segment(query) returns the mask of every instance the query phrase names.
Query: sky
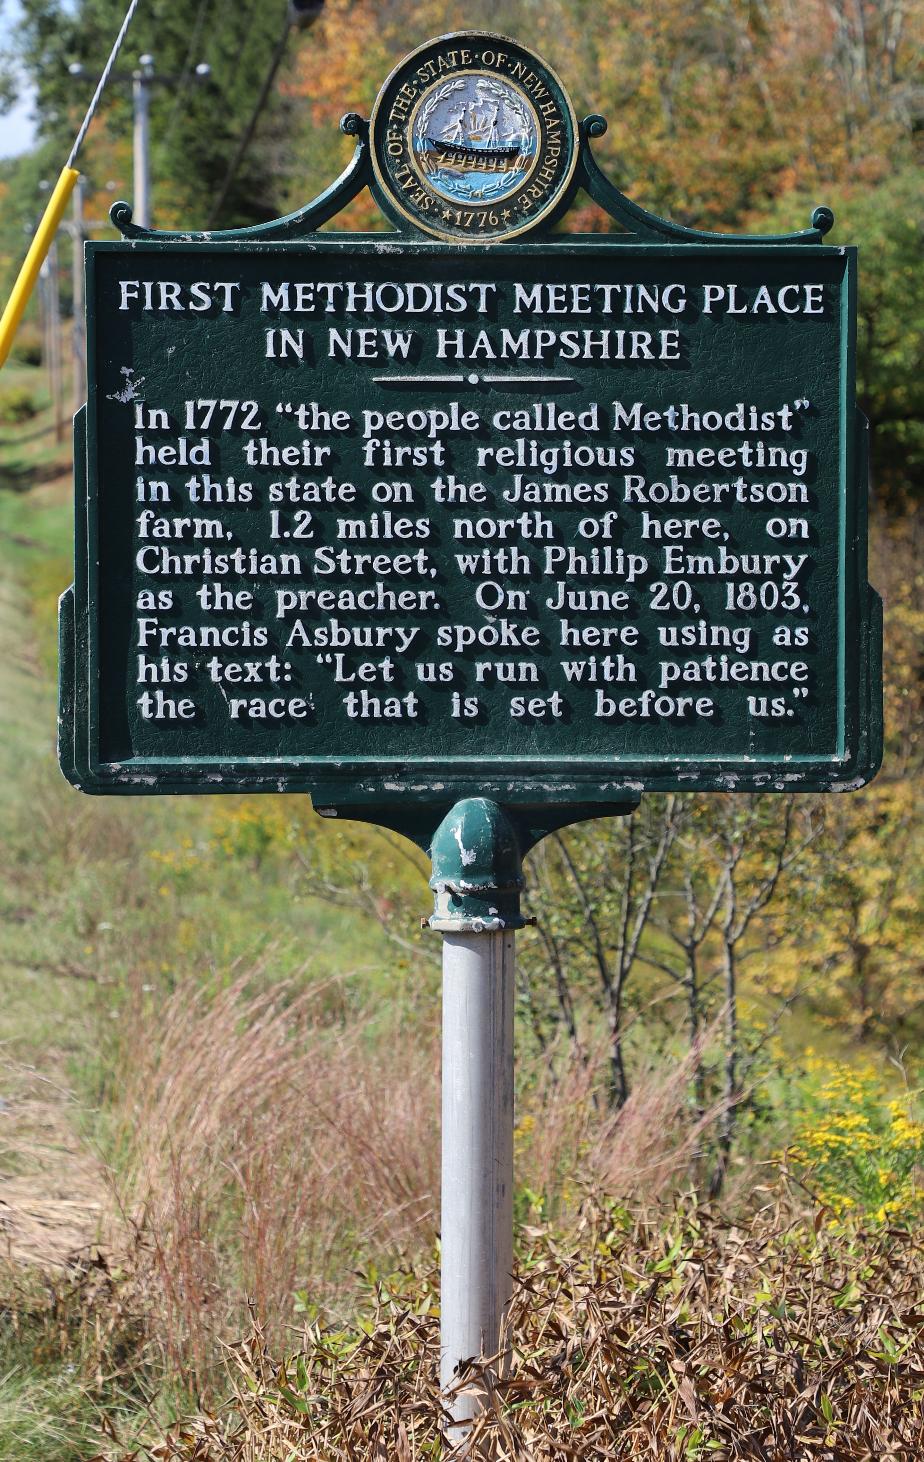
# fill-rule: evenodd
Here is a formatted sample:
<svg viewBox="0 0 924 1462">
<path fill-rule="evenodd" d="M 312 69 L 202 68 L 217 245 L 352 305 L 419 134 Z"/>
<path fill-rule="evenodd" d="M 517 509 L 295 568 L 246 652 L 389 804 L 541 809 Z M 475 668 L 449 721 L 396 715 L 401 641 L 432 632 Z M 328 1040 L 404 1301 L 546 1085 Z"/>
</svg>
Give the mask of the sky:
<svg viewBox="0 0 924 1462">
<path fill-rule="evenodd" d="M 32 145 L 34 138 L 34 126 L 31 119 L 32 105 L 32 98 L 31 94 L 22 98 L 13 110 L 0 119 L 0 159 L 15 156 L 29 149 Z"/>
<path fill-rule="evenodd" d="M 30 148 L 34 140 L 34 125 L 32 121 L 33 95 L 30 90 L 21 96 L 15 108 L 8 114 L 0 118 L 0 158 L 14 156 Z M 7 0 L 0 10 L 0 49 L 10 49 L 14 39 L 20 10 L 16 0 Z"/>
</svg>

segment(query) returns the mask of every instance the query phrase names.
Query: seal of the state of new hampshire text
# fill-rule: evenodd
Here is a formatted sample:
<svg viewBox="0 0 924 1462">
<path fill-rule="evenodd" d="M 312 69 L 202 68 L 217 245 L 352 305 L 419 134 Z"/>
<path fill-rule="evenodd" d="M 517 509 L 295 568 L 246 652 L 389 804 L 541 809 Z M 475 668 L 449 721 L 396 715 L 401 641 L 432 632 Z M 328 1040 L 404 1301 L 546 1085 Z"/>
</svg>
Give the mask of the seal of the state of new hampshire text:
<svg viewBox="0 0 924 1462">
<path fill-rule="evenodd" d="M 530 230 L 548 218 L 565 199 L 577 160 L 577 125 L 572 105 L 558 77 L 536 56 L 514 41 L 487 33 L 470 32 L 444 36 L 417 49 L 390 74 L 375 103 L 370 125 L 374 171 L 386 205 L 419 229 L 446 240 L 476 242 L 503 240 Z"/>
</svg>

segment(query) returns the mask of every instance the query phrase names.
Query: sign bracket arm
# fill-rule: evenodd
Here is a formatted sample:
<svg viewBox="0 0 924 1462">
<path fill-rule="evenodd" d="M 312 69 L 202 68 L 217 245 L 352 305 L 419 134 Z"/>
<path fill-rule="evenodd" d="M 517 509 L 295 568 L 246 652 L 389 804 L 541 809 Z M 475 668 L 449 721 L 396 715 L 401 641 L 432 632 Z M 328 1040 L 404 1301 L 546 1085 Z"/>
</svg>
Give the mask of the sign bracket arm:
<svg viewBox="0 0 924 1462">
<path fill-rule="evenodd" d="M 744 235 L 715 233 L 686 227 L 653 214 L 624 195 L 607 176 L 593 155 L 592 141 L 605 135 L 608 124 L 603 115 L 589 114 L 579 126 L 579 158 L 572 183 L 556 209 L 544 219 L 536 232 L 545 233 L 567 213 L 578 190 L 582 189 L 626 232 L 610 236 L 612 243 L 711 244 L 739 246 L 777 244 L 821 244 L 834 225 L 834 214 L 827 206 L 814 209 L 810 228 L 783 235 Z M 377 184 L 372 167 L 368 121 L 353 112 L 342 117 L 340 131 L 357 139 L 354 154 L 348 166 L 328 188 L 298 211 L 262 224 L 234 229 L 197 231 L 150 229 L 133 223 L 131 204 L 118 200 L 109 213 L 112 222 L 125 238 L 135 241 L 202 243 L 234 241 L 273 242 L 303 239 L 331 220 L 367 186 L 387 220 L 394 225 L 399 235 L 412 235 L 417 231 L 410 228 Z"/>
<path fill-rule="evenodd" d="M 593 154 L 591 142 L 605 135 L 608 128 L 607 120 L 599 114 L 589 114 L 580 125 L 580 149 L 578 181 L 591 198 L 612 218 L 627 230 L 625 242 L 642 242 L 690 244 L 694 243 L 741 245 L 782 244 L 819 244 L 834 225 L 834 214 L 828 207 L 818 207 L 813 211 L 811 228 L 790 234 L 780 235 L 749 235 L 723 234 L 689 228 L 659 217 L 633 202 L 616 187 L 599 166 Z M 622 242 L 618 236 L 612 241 Z"/>
<path fill-rule="evenodd" d="M 149 229 L 132 223 L 132 206 L 123 201 L 116 202 L 110 211 L 110 220 L 127 240 L 178 241 L 186 243 L 230 242 L 238 240 L 249 242 L 273 242 L 304 238 L 340 213 L 372 180 L 368 122 L 357 113 L 348 113 L 341 120 L 340 129 L 345 135 L 355 137 L 356 143 L 351 160 L 342 173 L 317 197 L 295 212 L 259 225 L 231 229 L 202 231 Z"/>
</svg>

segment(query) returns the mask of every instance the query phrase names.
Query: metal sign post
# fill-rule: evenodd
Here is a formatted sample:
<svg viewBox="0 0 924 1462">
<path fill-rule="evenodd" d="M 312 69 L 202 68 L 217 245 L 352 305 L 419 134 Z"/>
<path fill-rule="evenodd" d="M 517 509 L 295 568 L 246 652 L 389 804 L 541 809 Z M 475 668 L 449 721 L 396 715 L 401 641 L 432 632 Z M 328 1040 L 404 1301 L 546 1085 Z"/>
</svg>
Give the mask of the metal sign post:
<svg viewBox="0 0 924 1462">
<path fill-rule="evenodd" d="M 77 788 L 97 794 L 309 792 L 317 812 L 390 826 L 432 854 L 435 911 L 428 925 L 444 934 L 443 1371 L 455 1424 L 465 1427 L 480 1403 L 464 1391 L 464 1361 L 496 1353 L 511 1283 L 514 932 L 520 925 L 521 860 L 543 835 L 570 822 L 629 813 L 644 791 L 847 791 L 871 779 L 881 758 L 880 605 L 866 578 L 867 431 L 855 403 L 856 250 L 824 243 L 834 218 L 817 208 L 809 228 L 777 238 L 710 235 L 655 217 L 613 187 L 593 156 L 604 119 L 578 121 L 560 79 L 523 45 L 474 31 L 436 39 L 407 57 L 384 83 L 369 123 L 351 113 L 341 125 L 356 141 L 352 162 L 324 194 L 288 217 L 240 231 L 171 233 L 140 226 L 124 203 L 111 211 L 123 241 L 87 244 L 88 404 L 75 420 L 76 542 L 74 586 L 61 598 L 61 768 Z M 362 235 L 318 232 L 367 187 L 394 232 Z M 612 218 L 614 233 L 586 237 L 555 231 L 581 189 Z"/>
<path fill-rule="evenodd" d="M 496 1355 L 512 1285 L 513 1253 L 514 1007 L 515 935 L 507 930 L 455 933 L 445 931 L 443 941 L 443 1018 L 441 1238 L 441 1384 L 447 1396 L 459 1384 L 460 1368 L 465 1359 Z M 456 1420 L 470 1419 L 478 1411 L 479 1398 L 462 1390 L 453 1396 L 451 1408 Z"/>
<path fill-rule="evenodd" d="M 460 1366 L 468 1359 L 497 1354 L 504 1314 L 510 1297 L 513 1265 L 513 1182 L 515 930 L 523 924 L 519 906 L 522 880 L 517 833 L 503 809 L 490 799 L 472 798 L 457 803 L 437 829 L 431 849 L 435 911 L 428 924 L 443 933 L 443 1012 L 441 1243 L 441 1382 L 455 1421 L 468 1421 L 477 1413 L 479 1397 L 460 1388 Z"/>
</svg>

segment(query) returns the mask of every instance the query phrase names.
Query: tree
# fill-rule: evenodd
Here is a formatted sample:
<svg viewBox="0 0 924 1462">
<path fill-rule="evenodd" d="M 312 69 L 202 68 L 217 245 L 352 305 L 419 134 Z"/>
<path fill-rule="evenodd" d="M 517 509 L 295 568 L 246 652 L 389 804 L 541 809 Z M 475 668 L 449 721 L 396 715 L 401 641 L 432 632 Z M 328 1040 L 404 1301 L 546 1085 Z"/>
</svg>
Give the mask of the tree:
<svg viewBox="0 0 924 1462">
<path fill-rule="evenodd" d="M 922 812 L 918 788 L 886 778 L 853 796 L 849 805 L 837 800 L 827 812 L 827 826 L 815 879 L 815 922 L 800 949 L 793 949 L 778 964 L 778 978 L 797 960 L 806 1004 L 823 1024 L 865 1042 L 877 1041 L 898 1056 L 910 1039 L 919 1040 L 924 1028 L 924 999 L 920 950 L 924 932 L 924 910 L 921 899 Z"/>
<path fill-rule="evenodd" d="M 523 976 L 534 1031 L 541 1045 L 547 1043 L 537 1012 L 534 984 L 544 978 L 546 960 L 554 972 L 558 1020 L 565 1024 L 574 1052 L 580 1054 L 582 1043 L 579 1032 L 577 987 L 585 983 L 588 970 L 596 977 L 591 997 L 607 1022 L 610 1054 L 609 1100 L 615 1108 L 624 1104 L 629 1094 L 624 1048 L 628 983 L 637 966 L 641 945 L 681 822 L 682 799 L 674 796 L 647 799 L 638 813 L 626 818 L 608 819 L 580 830 L 553 834 L 527 863 L 526 905 L 537 918 L 541 945 L 523 950 Z"/>
<path fill-rule="evenodd" d="M 923 17 L 897 0 L 872 0 L 861 7 L 850 0 L 757 0 L 710 0 L 696 6 L 677 0 L 632 7 L 609 0 L 554 0 L 539 7 L 517 0 L 491 5 L 472 0 L 464 24 L 509 32 L 533 46 L 559 71 L 579 110 L 605 114 L 610 130 L 596 148 L 620 187 L 640 203 L 686 224 L 713 229 L 739 229 L 781 195 L 824 188 L 852 177 L 868 186 L 914 155 L 914 140 L 924 109 L 917 73 Z M 392 65 L 414 45 L 460 24 L 454 7 L 432 0 L 411 7 L 401 0 L 329 0 L 322 23 L 305 38 L 291 84 L 310 106 L 308 168 L 316 186 L 318 165 L 328 165 L 331 134 L 342 111 L 355 108 L 368 115 L 377 89 Z M 608 228 L 612 225 L 588 205 L 582 226 Z M 808 221 L 792 216 L 789 227 Z"/>
<path fill-rule="evenodd" d="M 704 928 L 712 918 L 719 940 L 724 1053 L 717 1157 L 710 1182 L 710 1196 L 717 1197 L 725 1182 L 735 1134 L 737 1111 L 743 1096 L 744 1071 L 739 1012 L 741 966 L 750 955 L 765 953 L 755 935 L 758 922 L 771 910 L 785 875 L 801 864 L 820 831 L 821 821 L 812 817 L 811 803 L 799 810 L 795 796 L 785 796 L 778 801 L 768 796 L 749 795 L 710 798 L 706 806 L 715 831 L 702 841 L 713 866 L 711 890 L 707 879 L 706 908 L 698 924 Z"/>
<path fill-rule="evenodd" d="M 521 943 L 520 966 L 525 1007 L 536 1042 L 552 1056 L 556 1029 L 565 1030 L 572 1059 L 584 1060 L 598 1025 L 605 1022 L 610 1044 L 609 1102 L 616 1109 L 624 1104 L 632 1087 L 626 1059 L 627 1026 L 644 1011 L 649 1043 L 660 1013 L 663 1044 L 676 1049 L 679 1031 L 685 1028 L 696 1120 L 700 1123 L 711 1105 L 719 1112 L 710 1190 L 715 1197 L 723 1187 L 736 1135 L 738 1110 L 748 1099 L 748 1082 L 767 1032 L 752 1032 L 741 1019 L 742 998 L 771 1002 L 770 1022 L 792 1003 L 793 991 L 777 989 L 770 975 L 783 942 L 798 949 L 810 911 L 795 877 L 809 866 L 823 826 L 822 799 L 788 796 L 674 794 L 647 798 L 631 818 L 598 821 L 552 836 L 528 860 L 527 904 L 538 920 L 539 941 Z M 709 1070 L 704 1045 L 717 1031 L 722 1058 Z M 677 1020 L 677 999 L 682 1000 L 683 1022 Z"/>
<path fill-rule="evenodd" d="M 169 0 L 147 0 L 133 21 L 117 68 L 124 78 L 143 52 L 154 54 L 157 72 L 172 79 L 170 84 L 151 88 L 152 165 L 157 223 L 203 225 L 222 188 L 228 163 L 251 114 L 286 19 L 285 2 L 228 6 L 207 0 L 178 5 Z M 124 0 L 79 0 L 73 8 L 61 0 L 23 0 L 17 55 L 8 58 L 5 74 L 9 79 L 13 59 L 36 86 L 41 139 L 51 142 L 63 162 L 125 12 Z M 249 223 L 277 215 L 278 176 L 292 163 L 287 144 L 289 103 L 277 92 L 227 192 L 219 226 Z M 91 167 L 96 136 L 101 132 L 131 136 L 130 86 L 116 79 L 105 94 L 100 122 L 91 133 L 89 156 Z M 195 66 L 205 60 L 212 71 L 206 83 L 195 78 Z M 73 62 L 83 65 L 84 76 L 74 78 L 67 70 Z"/>
<path fill-rule="evenodd" d="M 849 180 L 832 185 L 824 196 L 837 216 L 832 242 L 859 246 L 857 358 L 857 403 L 870 422 L 872 486 L 875 497 L 899 507 L 903 499 L 924 492 L 924 273 L 920 266 L 924 241 L 924 176 L 916 163 L 908 162 L 877 183 Z M 808 213 L 812 198 L 807 192 L 785 196 L 762 215 L 761 227 L 770 230 L 787 227 L 797 197 L 796 212 Z"/>
</svg>

